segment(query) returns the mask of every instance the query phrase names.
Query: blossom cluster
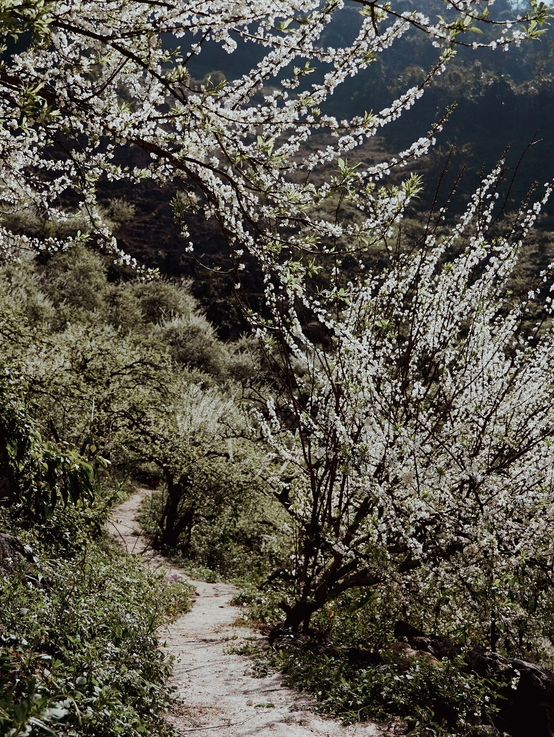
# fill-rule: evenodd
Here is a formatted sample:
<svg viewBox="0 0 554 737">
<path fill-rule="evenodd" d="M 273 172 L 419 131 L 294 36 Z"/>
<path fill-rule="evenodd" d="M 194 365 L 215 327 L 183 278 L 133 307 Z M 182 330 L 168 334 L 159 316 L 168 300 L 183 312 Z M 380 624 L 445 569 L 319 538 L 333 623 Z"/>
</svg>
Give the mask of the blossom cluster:
<svg viewBox="0 0 554 737">
<path fill-rule="evenodd" d="M 69 202 L 87 212 L 99 240 L 112 250 L 116 246 L 95 202 L 100 182 L 124 177 L 131 182 L 147 178 L 159 181 L 180 179 L 183 191 L 200 196 L 198 207 L 218 218 L 232 241 L 249 249 L 266 248 L 268 230 L 283 238 L 298 221 L 287 216 L 300 209 L 306 226 L 318 234 L 318 244 L 328 236 L 329 224 L 313 219 L 313 211 L 334 194 L 328 187 L 317 193 L 307 180 L 313 168 L 334 165 L 414 104 L 437 74 L 474 27 L 494 28 L 488 45 L 514 43 L 542 17 L 538 4 L 529 15 L 494 23 L 491 1 L 447 3 L 445 16 L 430 17 L 417 10 L 404 10 L 392 3 L 360 3 L 358 14 L 342 0 L 240 0 L 149 2 L 142 0 L 70 0 L 56 3 L 27 3 L 22 11 L 16 2 L 0 39 L 5 51 L 0 65 L 0 202 L 4 211 L 27 208 L 49 219 L 62 219 Z M 438 47 L 436 63 L 420 86 L 410 89 L 380 112 L 340 121 L 322 112 L 322 107 L 346 79 L 356 76 L 413 28 L 428 34 Z M 189 69 L 213 42 L 231 53 L 252 53 L 261 59 L 245 74 L 219 85 L 193 80 Z M 358 31 L 353 41 L 342 49 L 326 46 L 325 35 L 340 14 L 349 11 Z M 1 251 L 16 254 L 18 237 L 2 235 Z M 306 156 L 307 144 L 322 134 L 329 141 Z M 423 140 L 405 154 L 412 157 L 423 154 L 430 142 Z M 369 181 L 380 172 L 358 172 Z"/>
</svg>

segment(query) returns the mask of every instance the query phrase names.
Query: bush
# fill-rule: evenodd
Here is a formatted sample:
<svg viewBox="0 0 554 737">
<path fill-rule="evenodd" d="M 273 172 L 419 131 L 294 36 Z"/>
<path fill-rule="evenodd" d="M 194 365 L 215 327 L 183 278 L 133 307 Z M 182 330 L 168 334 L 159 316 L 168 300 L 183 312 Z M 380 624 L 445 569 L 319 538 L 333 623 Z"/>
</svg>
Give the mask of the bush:
<svg viewBox="0 0 554 737">
<path fill-rule="evenodd" d="M 112 326 L 119 332 L 125 334 L 136 332 L 140 327 L 143 320 L 143 315 L 135 289 L 131 286 L 124 284 L 112 287 L 108 295 L 108 322 Z"/>
<path fill-rule="evenodd" d="M 2 268 L 0 272 L 0 295 L 2 314 L 2 321 L 5 325 L 11 314 L 13 320 L 17 319 L 20 329 L 24 324 L 39 325 L 47 324 L 55 318 L 55 311 L 49 299 L 41 288 L 33 262 L 21 262 L 8 265 Z"/>
<path fill-rule="evenodd" d="M 222 377 L 226 353 L 224 345 L 218 340 L 214 330 L 205 317 L 193 311 L 188 317 L 183 316 L 175 317 L 162 323 L 155 328 L 154 335 L 159 343 L 168 347 L 170 355 L 175 363 L 218 377 Z"/>
<path fill-rule="evenodd" d="M 203 568 L 227 578 L 259 580 L 267 576 L 283 551 L 284 535 L 279 529 L 272 505 L 262 494 L 260 481 L 255 478 L 253 467 L 247 464 L 241 469 L 239 460 L 232 464 L 227 458 L 195 458 L 191 476 L 191 487 L 183 494 L 175 508 L 175 513 L 168 518 L 167 491 L 159 491 L 150 496 L 142 509 L 141 522 L 146 532 L 156 544 L 179 556 L 186 565 Z"/>
<path fill-rule="evenodd" d="M 403 717 L 409 733 L 414 737 L 473 737 L 498 734 L 491 725 L 497 709 L 495 704 L 496 694 L 494 683 L 463 671 L 461 661 L 436 661 L 423 657 L 409 657 L 401 652 L 391 650 L 381 654 L 379 662 L 362 667 L 351 665 L 346 656 L 326 654 L 325 649 L 310 643 L 295 642 L 287 639 L 259 658 L 259 667 L 278 667 L 284 674 L 287 682 L 316 696 L 324 709 L 348 722 L 370 719 L 388 720 L 392 717 Z"/>
<path fill-rule="evenodd" d="M 108 285 L 106 273 L 106 264 L 103 258 L 82 245 L 77 244 L 67 251 L 57 254 L 50 259 L 43 274 L 43 288 L 56 306 L 65 306 L 65 319 L 71 321 L 85 319 L 93 312 L 103 310 L 108 292 Z"/>
<path fill-rule="evenodd" d="M 134 289 L 139 301 L 144 321 L 148 323 L 157 324 L 176 317 L 188 317 L 197 309 L 196 301 L 188 292 L 185 284 L 180 285 L 172 283 L 155 281 L 157 282 L 137 284 Z"/>
<path fill-rule="evenodd" d="M 262 366 L 262 357 L 258 343 L 254 339 L 248 338 L 242 338 L 229 345 L 226 367 L 230 377 L 241 385 L 256 384 L 260 384 L 263 380 L 264 376 Z"/>
<path fill-rule="evenodd" d="M 0 594 L 0 606 L 3 613 L 0 628 L 0 733 L 16 737 L 42 732 L 71 737 L 134 737 L 167 732 L 160 715 L 169 703 L 170 692 L 165 684 L 171 666 L 158 648 L 157 629 L 167 617 L 185 609 L 190 601 L 189 589 L 180 585 L 167 586 L 158 576 L 144 571 L 140 562 L 104 540 L 95 540 L 89 535 L 106 512 L 90 510 L 88 516 L 74 508 L 49 520 L 44 531 L 39 527 L 18 534 L 36 561 L 31 571 L 27 562 L 5 578 Z M 77 533 L 78 541 L 73 545 L 68 544 L 67 533 Z M 52 541 L 47 546 L 38 539 Z"/>
</svg>

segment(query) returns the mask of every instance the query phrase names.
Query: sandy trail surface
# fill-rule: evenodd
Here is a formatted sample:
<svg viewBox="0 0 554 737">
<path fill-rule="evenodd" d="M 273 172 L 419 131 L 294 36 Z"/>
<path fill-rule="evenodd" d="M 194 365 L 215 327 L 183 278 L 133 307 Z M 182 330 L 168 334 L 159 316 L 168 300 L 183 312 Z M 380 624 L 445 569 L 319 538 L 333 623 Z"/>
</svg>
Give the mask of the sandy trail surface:
<svg viewBox="0 0 554 737">
<path fill-rule="evenodd" d="M 339 722 L 316 715 L 307 699 L 283 686 L 277 674 L 259 678 L 251 675 L 252 663 L 248 657 L 232 652 L 249 641 L 259 639 L 260 635 L 240 622 L 240 610 L 230 604 L 237 590 L 231 585 L 191 580 L 183 571 L 152 551 L 140 534 L 137 519 L 138 510 L 148 491 L 141 489 L 115 510 L 110 527 L 111 534 L 131 553 L 142 556 L 146 565 L 165 571 L 168 577 L 184 578 L 196 588 L 196 595 L 192 610 L 167 626 L 162 634 L 167 652 L 175 658 L 173 682 L 178 698 L 168 718 L 179 734 L 207 737 L 376 737 L 383 734 L 376 725 L 366 724 L 344 727 Z"/>
</svg>

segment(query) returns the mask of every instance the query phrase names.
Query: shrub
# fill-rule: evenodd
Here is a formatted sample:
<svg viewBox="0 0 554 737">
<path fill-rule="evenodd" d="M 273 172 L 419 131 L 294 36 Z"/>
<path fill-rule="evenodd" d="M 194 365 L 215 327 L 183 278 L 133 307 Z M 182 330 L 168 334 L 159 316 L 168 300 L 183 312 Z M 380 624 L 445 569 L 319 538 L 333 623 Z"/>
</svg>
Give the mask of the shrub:
<svg viewBox="0 0 554 737">
<path fill-rule="evenodd" d="M 407 657 L 401 653 L 391 650 L 382 654 L 380 662 L 362 667 L 350 665 L 346 656 L 326 654 L 325 650 L 310 643 L 295 642 L 291 639 L 282 642 L 267 654 L 259 657 L 260 667 L 277 667 L 284 673 L 287 682 L 315 695 L 325 711 L 341 717 L 347 722 L 369 719 L 389 719 L 394 716 L 401 716 L 405 721 L 409 734 L 413 737 L 475 737 L 486 734 L 497 734 L 490 722 L 497 710 L 495 684 L 487 680 L 463 671 L 461 662 L 432 661 L 423 657 Z"/>
<path fill-rule="evenodd" d="M 223 374 L 225 355 L 225 347 L 217 338 L 215 331 L 203 315 L 192 311 L 189 316 L 177 316 L 158 325 L 154 331 L 154 335 L 161 344 L 168 347 L 170 355 L 175 363 L 219 377 Z"/>
<path fill-rule="evenodd" d="M 106 273 L 106 265 L 103 258 L 80 244 L 72 246 L 69 250 L 54 255 L 48 262 L 43 273 L 42 283 L 44 290 L 56 306 L 65 306 L 65 310 L 60 310 L 62 321 L 64 312 L 66 321 L 82 320 L 88 318 L 92 312 L 103 310 L 108 292 L 108 285 Z"/>
<path fill-rule="evenodd" d="M 131 285 L 123 284 L 112 287 L 108 295 L 108 321 L 115 329 L 124 334 L 135 332 L 140 329 L 143 322 L 143 315 L 138 297 L 135 288 Z"/>
<path fill-rule="evenodd" d="M 179 497 L 170 501 L 166 490 L 155 493 L 144 506 L 141 521 L 144 527 L 156 544 L 176 553 L 190 565 L 201 566 L 226 577 L 246 579 L 259 579 L 266 576 L 279 559 L 285 543 L 272 503 L 263 495 L 262 482 L 256 478 L 254 466 L 243 458 L 230 462 L 227 458 L 209 457 L 196 457 L 192 456 L 187 485 L 183 485 L 180 491 L 173 487 L 173 494 Z"/>
<path fill-rule="evenodd" d="M 175 317 L 188 317 L 196 310 L 196 301 L 188 292 L 185 284 L 180 285 L 172 283 L 156 281 L 155 282 L 136 284 L 134 289 L 139 301 L 143 317 L 146 322 L 155 324 L 170 320 Z"/>
<path fill-rule="evenodd" d="M 0 732 L 11 737 L 22 737 L 36 732 L 76 737 L 136 737 L 167 732 L 160 715 L 169 703 L 170 692 L 165 684 L 169 671 L 169 663 L 158 648 L 157 629 L 168 615 L 175 615 L 187 608 L 190 601 L 190 590 L 182 585 L 168 586 L 156 575 L 144 571 L 140 562 L 106 541 L 94 538 L 93 531 L 105 514 L 105 505 L 97 509 L 61 509 L 43 526 L 16 533 L 36 561 L 32 569 L 22 565 L 5 578 L 0 593 L 2 620 L 0 627 Z M 13 521 L 4 516 L 2 523 L 13 528 Z"/>
</svg>

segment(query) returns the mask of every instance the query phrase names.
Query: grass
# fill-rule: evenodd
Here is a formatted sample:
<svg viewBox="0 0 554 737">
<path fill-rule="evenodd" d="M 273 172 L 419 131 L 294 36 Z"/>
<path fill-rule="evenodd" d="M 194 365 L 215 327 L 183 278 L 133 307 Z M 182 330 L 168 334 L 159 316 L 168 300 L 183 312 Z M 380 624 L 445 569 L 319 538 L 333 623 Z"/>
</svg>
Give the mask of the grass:
<svg viewBox="0 0 554 737">
<path fill-rule="evenodd" d="M 371 637 L 360 629 L 347 632 L 340 626 L 340 635 L 318 620 L 317 624 L 322 627 L 308 636 L 284 636 L 272 646 L 262 643 L 249 642 L 236 649 L 237 653 L 251 657 L 254 663 L 253 672 L 261 678 L 276 671 L 281 673 L 286 685 L 310 694 L 323 712 L 349 723 L 371 720 L 389 724 L 393 722 L 403 725 L 403 733 L 416 737 L 492 737 L 499 734 L 492 725 L 498 703 L 498 684 L 468 672 L 462 657 L 439 660 L 424 653 L 419 653 L 396 641 L 371 641 Z M 276 597 L 270 592 L 261 592 L 250 586 L 236 597 L 235 603 L 245 606 L 245 614 L 249 621 L 265 629 L 279 621 L 281 616 Z"/>
</svg>

